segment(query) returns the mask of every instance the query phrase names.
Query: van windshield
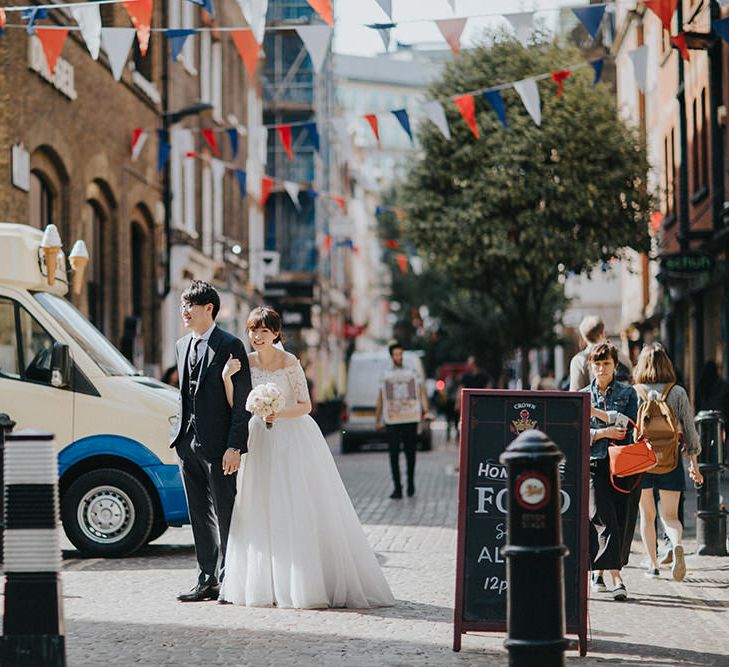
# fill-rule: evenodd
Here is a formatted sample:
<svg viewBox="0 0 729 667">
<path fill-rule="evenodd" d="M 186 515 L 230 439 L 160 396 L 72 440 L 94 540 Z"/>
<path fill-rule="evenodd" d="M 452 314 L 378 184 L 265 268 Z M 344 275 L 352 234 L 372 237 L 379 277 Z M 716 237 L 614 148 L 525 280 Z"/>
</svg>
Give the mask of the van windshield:
<svg viewBox="0 0 729 667">
<path fill-rule="evenodd" d="M 97 364 L 107 375 L 115 376 L 134 375 L 142 375 L 129 362 L 69 301 L 56 295 L 43 292 L 33 293 L 34 297 L 41 305 Z"/>
</svg>

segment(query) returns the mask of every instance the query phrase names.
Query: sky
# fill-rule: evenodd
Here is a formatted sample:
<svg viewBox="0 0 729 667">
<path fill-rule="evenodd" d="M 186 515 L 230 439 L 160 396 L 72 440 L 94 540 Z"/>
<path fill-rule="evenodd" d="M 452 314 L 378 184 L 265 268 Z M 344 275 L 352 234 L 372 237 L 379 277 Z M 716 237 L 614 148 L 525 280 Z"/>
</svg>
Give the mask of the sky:
<svg viewBox="0 0 729 667">
<path fill-rule="evenodd" d="M 548 24 L 556 19 L 560 7 L 587 5 L 590 0 L 456 0 L 456 13 L 452 12 L 448 0 L 392 0 L 393 22 L 427 19 L 442 19 L 490 14 L 494 17 L 471 18 L 467 24 L 461 40 L 462 45 L 466 46 L 487 26 L 509 26 L 499 14 L 529 11 L 536 11 L 535 20 L 543 19 Z M 335 0 L 335 52 L 362 55 L 373 55 L 384 50 L 382 41 L 376 31 L 365 27 L 366 23 L 387 22 L 387 16 L 381 9 L 376 0 Z M 391 32 L 391 51 L 398 40 L 405 43 L 440 42 L 447 48 L 438 29 L 432 21 L 403 23 Z"/>
</svg>

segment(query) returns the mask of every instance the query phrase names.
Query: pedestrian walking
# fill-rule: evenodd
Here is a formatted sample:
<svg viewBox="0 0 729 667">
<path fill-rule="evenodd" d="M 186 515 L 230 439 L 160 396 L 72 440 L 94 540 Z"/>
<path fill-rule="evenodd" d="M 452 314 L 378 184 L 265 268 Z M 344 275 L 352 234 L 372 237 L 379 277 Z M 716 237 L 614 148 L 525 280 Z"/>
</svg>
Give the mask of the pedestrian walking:
<svg viewBox="0 0 729 667">
<path fill-rule="evenodd" d="M 249 413 L 245 409 L 246 399 L 251 389 L 251 380 L 246 353 L 241 340 L 217 327 L 215 320 L 220 308 L 220 297 L 212 286 L 202 281 L 195 281 L 182 293 L 180 310 L 185 328 L 190 332 L 176 342 L 177 373 L 182 380 L 179 396 L 177 419 L 171 433 L 170 446 L 177 451 L 189 511 L 198 566 L 198 580 L 191 590 L 180 593 L 177 600 L 188 602 L 217 599 L 224 574 L 226 547 L 236 490 L 236 473 L 240 465 L 241 454 L 247 450 Z M 234 398 L 232 408 L 228 402 L 221 372 L 229 358 L 238 359 L 243 367 L 234 380 Z"/>
<path fill-rule="evenodd" d="M 584 318 L 579 325 L 579 331 L 585 347 L 570 360 L 569 391 L 579 391 L 588 386 L 593 378 L 589 357 L 591 348 L 597 344 L 607 342 L 604 320 L 597 316 L 591 315 Z M 630 359 L 619 352 L 616 370 L 616 375 L 629 382 L 632 366 Z"/>
<path fill-rule="evenodd" d="M 377 430 L 387 430 L 390 465 L 394 488 L 390 499 L 402 499 L 402 486 L 399 462 L 401 447 L 405 454 L 407 477 L 407 496 L 412 497 L 415 493 L 415 470 L 419 423 L 429 417 L 427 395 L 422 381 L 416 372 L 404 366 L 404 347 L 397 341 L 392 341 L 388 347 L 392 365 L 381 377 L 376 408 L 375 423 Z"/>
<path fill-rule="evenodd" d="M 646 576 L 659 577 L 659 566 L 656 550 L 656 505 L 653 491 L 658 490 L 661 519 L 672 546 L 671 570 L 673 578 L 678 581 L 683 580 L 686 570 L 682 538 L 683 528 L 678 516 L 679 500 L 685 488 L 685 476 L 682 458 L 687 456 L 691 480 L 700 485 L 704 480 L 699 470 L 697 458 L 701 450 L 700 440 L 694 425 L 693 415 L 688 396 L 684 388 L 676 384 L 676 372 L 664 347 L 659 343 L 653 343 L 643 347 L 635 371 L 635 389 L 640 405 L 649 401 L 666 406 L 663 433 L 669 429 L 676 430 L 675 447 L 675 468 L 662 474 L 646 473 L 641 480 L 640 513 L 640 528 L 643 545 L 650 562 Z"/>
<path fill-rule="evenodd" d="M 631 542 L 637 517 L 638 489 L 625 494 L 614 488 L 610 476 L 608 446 L 612 444 L 627 444 L 628 438 L 627 419 L 635 420 L 637 412 L 637 397 L 631 386 L 615 380 L 615 371 L 618 361 L 618 351 L 611 343 L 601 342 L 592 347 L 588 358 L 595 378 L 585 390 L 590 392 L 592 409 L 590 436 L 591 440 L 590 459 L 589 515 L 590 523 L 590 569 L 592 573 L 592 589 L 601 592 L 607 591 L 604 575 L 605 570 L 610 573 L 612 581 L 612 595 L 615 600 L 621 601 L 627 599 L 627 590 L 620 571 L 628 562 Z"/>
</svg>

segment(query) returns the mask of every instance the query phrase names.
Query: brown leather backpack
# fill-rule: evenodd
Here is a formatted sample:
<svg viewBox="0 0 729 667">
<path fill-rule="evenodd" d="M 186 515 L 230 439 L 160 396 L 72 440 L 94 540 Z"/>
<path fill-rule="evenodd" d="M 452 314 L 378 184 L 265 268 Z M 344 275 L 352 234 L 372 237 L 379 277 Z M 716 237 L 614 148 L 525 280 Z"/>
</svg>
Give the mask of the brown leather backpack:
<svg viewBox="0 0 729 667">
<path fill-rule="evenodd" d="M 681 430 L 679 423 L 672 409 L 668 404 L 666 400 L 669 393 L 674 386 L 674 383 L 668 383 L 665 387 L 659 399 L 649 399 L 644 389 L 638 385 L 634 387 L 643 401 L 638 410 L 636 422 L 637 426 L 636 432 L 649 440 L 657 460 L 656 465 L 650 469 L 650 474 L 664 474 L 672 472 L 678 465 L 680 456 L 679 445 Z"/>
</svg>

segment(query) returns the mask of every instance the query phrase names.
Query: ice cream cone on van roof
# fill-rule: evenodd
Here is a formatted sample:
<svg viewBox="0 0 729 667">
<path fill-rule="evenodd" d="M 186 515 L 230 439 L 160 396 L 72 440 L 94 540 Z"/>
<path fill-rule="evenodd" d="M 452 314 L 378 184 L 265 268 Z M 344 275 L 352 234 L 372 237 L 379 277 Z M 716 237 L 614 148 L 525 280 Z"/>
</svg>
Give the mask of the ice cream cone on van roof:
<svg viewBox="0 0 729 667">
<path fill-rule="evenodd" d="M 41 248 L 45 256 L 47 273 L 47 280 L 49 285 L 55 284 L 55 276 L 57 265 L 57 258 L 62 246 L 60 235 L 57 228 L 53 223 L 46 226 L 41 243 Z"/>
<path fill-rule="evenodd" d="M 81 293 L 85 271 L 89 261 L 89 254 L 84 240 L 77 240 L 74 245 L 69 256 L 69 262 L 73 271 L 72 280 L 72 292 L 77 295 Z"/>
</svg>

